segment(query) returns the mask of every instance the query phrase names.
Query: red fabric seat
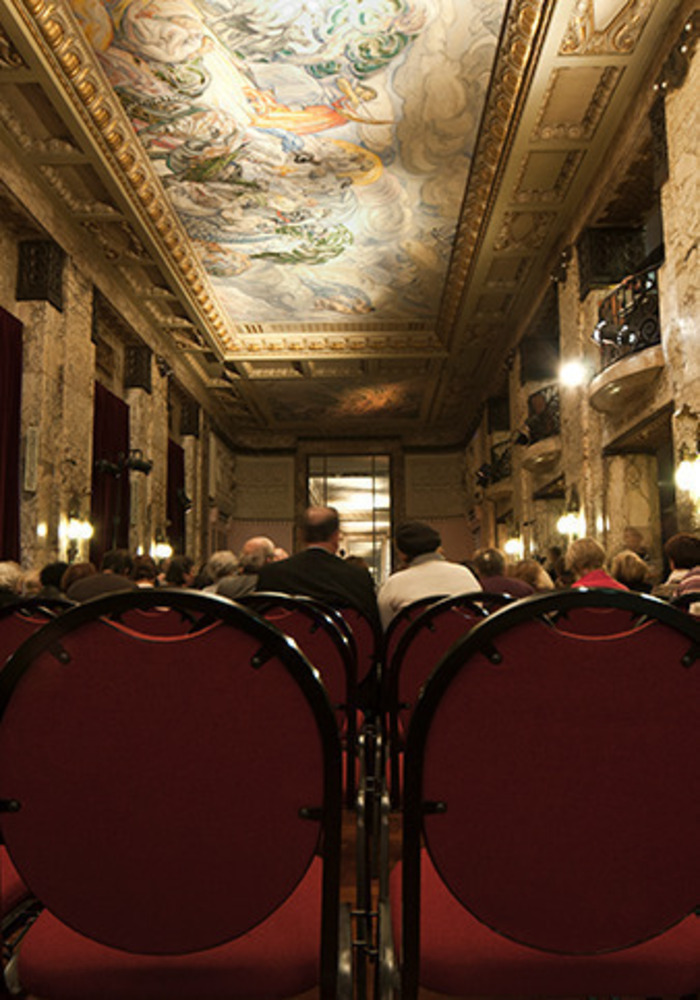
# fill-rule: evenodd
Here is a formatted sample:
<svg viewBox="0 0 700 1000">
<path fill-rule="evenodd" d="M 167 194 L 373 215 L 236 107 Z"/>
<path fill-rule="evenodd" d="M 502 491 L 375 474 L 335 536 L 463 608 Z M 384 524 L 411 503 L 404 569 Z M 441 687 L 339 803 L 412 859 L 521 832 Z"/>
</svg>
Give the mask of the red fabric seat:
<svg viewBox="0 0 700 1000">
<path fill-rule="evenodd" d="M 322 865 L 318 858 L 290 898 L 264 923 L 235 941 L 218 947 L 186 955 L 166 957 L 134 954 L 109 948 L 78 934 L 46 912 L 41 915 L 20 951 L 19 968 L 21 982 L 30 994 L 60 1000 L 151 1000 L 154 996 L 177 1000 L 225 1000 L 233 996 L 256 998 L 293 996 L 312 988 L 319 980 L 320 909 Z"/>
<path fill-rule="evenodd" d="M 452 996 L 504 997 L 509 996 L 547 996 L 551 997 L 688 995 L 696 992 L 700 977 L 700 920 L 692 914 L 665 934 L 632 948 L 594 956 L 557 955 L 519 944 L 495 932 L 479 921 L 454 898 L 423 850 L 421 854 L 421 983 L 424 988 Z M 399 863 L 391 874 L 392 917 L 397 951 L 401 945 L 401 885 L 402 867 Z"/>
<path fill-rule="evenodd" d="M 27 888 L 9 857 L 4 847 L 0 847 L 0 881 L 2 906 L 0 915 L 4 918 L 14 911 L 29 895 Z"/>
<path fill-rule="evenodd" d="M 532 597 L 492 614 L 452 647 L 432 673 L 412 717 L 405 755 L 402 868 L 393 875 L 393 928 L 401 940 L 401 997 L 415 1000 L 419 985 L 454 995 L 661 995 L 694 993 L 700 983 L 700 925 L 695 914 L 700 891 L 700 631 L 697 621 L 657 600 L 628 592 L 589 590 Z M 624 632 L 610 632 L 612 621 L 623 622 Z M 383 931 L 380 952 L 388 955 Z"/>
</svg>

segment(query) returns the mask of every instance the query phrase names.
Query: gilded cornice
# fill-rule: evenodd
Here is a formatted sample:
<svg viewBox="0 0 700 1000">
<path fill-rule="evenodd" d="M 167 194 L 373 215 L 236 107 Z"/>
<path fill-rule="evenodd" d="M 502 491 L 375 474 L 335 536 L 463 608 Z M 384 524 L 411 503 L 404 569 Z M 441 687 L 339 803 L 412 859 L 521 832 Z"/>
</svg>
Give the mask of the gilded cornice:
<svg viewBox="0 0 700 1000">
<path fill-rule="evenodd" d="M 473 157 L 458 226 L 458 233 L 447 279 L 438 327 L 445 331 L 447 342 L 451 341 L 460 306 L 474 261 L 487 229 L 502 169 L 526 98 L 533 67 L 556 0 L 511 0 L 486 101 L 477 145 Z"/>
<path fill-rule="evenodd" d="M 30 32 L 32 47 L 40 52 L 50 70 L 52 81 L 77 114 L 123 194 L 136 212 L 153 245 L 187 295 L 190 304 L 203 328 L 222 353 L 234 350 L 236 346 L 227 319 L 219 308 L 207 275 L 197 258 L 182 224 L 170 206 L 162 186 L 136 136 L 130 122 L 95 58 L 65 0 L 6 0 L 25 32 Z"/>
</svg>

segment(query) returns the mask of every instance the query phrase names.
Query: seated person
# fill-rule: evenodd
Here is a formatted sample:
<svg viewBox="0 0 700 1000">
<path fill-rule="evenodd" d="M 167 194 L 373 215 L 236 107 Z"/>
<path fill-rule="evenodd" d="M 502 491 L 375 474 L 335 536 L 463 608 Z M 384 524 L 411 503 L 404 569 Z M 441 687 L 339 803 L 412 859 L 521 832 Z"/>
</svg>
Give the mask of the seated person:
<svg viewBox="0 0 700 1000">
<path fill-rule="evenodd" d="M 517 598 L 532 595 L 535 591 L 531 585 L 506 573 L 506 556 L 497 548 L 484 548 L 477 551 L 474 560 L 474 564 L 483 590 L 492 593 L 505 593 Z"/>
<path fill-rule="evenodd" d="M 390 576 L 379 590 L 378 601 L 382 627 L 386 629 L 393 618 L 403 607 L 423 597 L 451 596 L 481 590 L 479 583 L 473 573 L 465 566 L 447 561 L 440 551 L 441 537 L 437 531 L 428 524 L 420 521 L 408 521 L 398 527 L 394 540 L 402 567 Z"/>
<path fill-rule="evenodd" d="M 595 539 L 588 537 L 583 537 L 572 542 L 567 549 L 566 558 L 566 568 L 573 573 L 574 578 L 573 587 L 601 587 L 625 590 L 630 589 L 606 572 L 604 568 L 606 561 L 606 554 L 604 548 Z"/>
<path fill-rule="evenodd" d="M 365 571 L 347 563 L 337 555 L 340 543 L 340 526 L 337 509 L 329 507 L 310 507 L 305 512 L 299 529 L 305 549 L 285 559 L 265 564 L 260 570 L 256 587 L 256 591 L 271 591 L 308 596 L 335 606 L 353 606 L 374 624 L 379 620 L 372 577 Z"/>
</svg>

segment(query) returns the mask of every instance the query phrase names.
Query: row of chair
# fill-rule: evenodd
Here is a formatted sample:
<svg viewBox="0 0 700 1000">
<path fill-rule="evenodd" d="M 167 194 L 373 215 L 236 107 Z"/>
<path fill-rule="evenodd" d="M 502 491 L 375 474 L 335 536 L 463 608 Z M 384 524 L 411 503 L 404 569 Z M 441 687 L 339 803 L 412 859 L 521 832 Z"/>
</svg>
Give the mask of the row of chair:
<svg viewBox="0 0 700 1000">
<path fill-rule="evenodd" d="M 693 914 L 697 833 L 694 720 L 700 625 L 692 617 L 651 598 L 608 591 L 572 592 L 514 602 L 481 594 L 438 600 L 407 610 L 388 635 L 380 706 L 360 715 L 357 676 L 360 642 L 366 676 L 377 669 L 377 655 L 337 611 L 283 595 L 252 595 L 249 609 L 193 592 L 146 591 L 103 598 L 72 609 L 33 606 L 12 614 L 29 635 L 0 673 L 0 829 L 10 854 L 2 857 L 2 893 L 10 935 L 10 893 L 24 884 L 45 908 L 18 932 L 24 937 L 9 966 L 7 979 L 42 998 L 293 996 L 318 984 L 322 998 L 352 996 L 364 996 L 366 959 L 376 961 L 376 995 L 416 997 L 419 984 L 455 995 L 636 992 L 626 987 L 645 982 L 644 992 L 672 993 L 699 976 Z M 343 775 L 347 802 L 356 802 L 358 831 L 356 919 L 360 929 L 353 948 L 350 911 L 339 896 Z M 403 858 L 389 879 L 386 838 L 390 798 L 403 805 Z M 372 908 L 370 851 L 378 849 L 379 911 Z"/>
</svg>

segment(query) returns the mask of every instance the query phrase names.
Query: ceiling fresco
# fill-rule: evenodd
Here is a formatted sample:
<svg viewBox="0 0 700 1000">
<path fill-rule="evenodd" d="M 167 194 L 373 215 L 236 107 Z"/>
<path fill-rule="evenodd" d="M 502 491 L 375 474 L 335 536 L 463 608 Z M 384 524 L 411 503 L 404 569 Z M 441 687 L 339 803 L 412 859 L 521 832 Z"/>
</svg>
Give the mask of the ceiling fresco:
<svg viewBox="0 0 700 1000">
<path fill-rule="evenodd" d="M 435 323 L 475 135 L 502 19 L 504 0 L 123 0 L 102 3 L 72 0 L 72 5 L 233 322 L 250 323 L 370 316 L 375 320 L 410 318 Z"/>
<path fill-rule="evenodd" d="M 303 438 L 391 438 L 411 447 L 461 447 L 470 439 L 489 396 L 501 391 L 518 342 L 537 323 L 538 309 L 552 282 L 565 283 L 575 225 L 639 225 L 630 207 L 639 201 L 640 165 L 653 163 L 653 124 L 641 125 L 627 171 L 599 182 L 631 106 L 661 79 L 663 38 L 667 53 L 693 8 L 693 0 L 1 0 L 0 13 L 0 200 L 27 238 L 34 202 L 72 227 L 65 241 L 89 273 L 93 259 L 104 268 L 93 284 L 123 322 L 130 341 L 148 346 L 160 377 L 173 378 L 231 442 L 248 449 L 294 449 Z"/>
</svg>

